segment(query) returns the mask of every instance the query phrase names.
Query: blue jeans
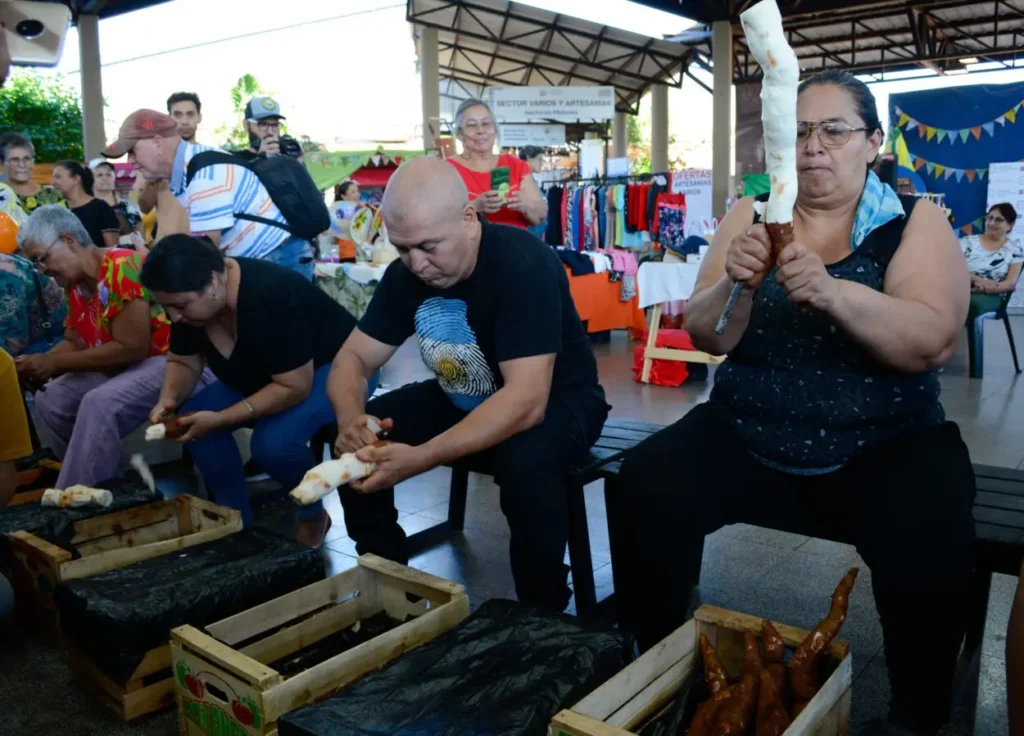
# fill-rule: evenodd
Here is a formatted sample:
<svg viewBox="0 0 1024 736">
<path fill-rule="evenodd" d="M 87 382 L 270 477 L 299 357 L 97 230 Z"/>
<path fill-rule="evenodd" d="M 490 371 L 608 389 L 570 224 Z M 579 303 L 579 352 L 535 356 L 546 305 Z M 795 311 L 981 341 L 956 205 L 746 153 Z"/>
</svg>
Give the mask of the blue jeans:
<svg viewBox="0 0 1024 736">
<path fill-rule="evenodd" d="M 313 248 L 310 242 L 296 237 L 291 237 L 261 259 L 289 268 L 301 274 L 308 280 L 312 280 L 315 264 L 315 258 Z"/>
<path fill-rule="evenodd" d="M 256 421 L 250 444 L 251 455 L 264 471 L 290 491 L 300 483 L 306 472 L 322 461 L 310 450 L 309 441 L 320 429 L 335 422 L 335 415 L 327 396 L 326 386 L 331 365 L 325 365 L 316 370 L 310 394 L 303 402 L 278 414 L 261 417 Z M 247 495 L 242 458 L 229 428 L 208 435 L 188 445 L 196 465 L 202 473 L 212 498 L 218 503 L 241 511 L 244 524 L 249 526 L 254 519 Z M 181 413 L 193 411 L 221 411 L 240 402 L 246 396 L 218 380 L 194 396 L 182 407 Z M 304 520 L 316 517 L 323 508 L 321 502 L 300 509 L 299 518 Z M 370 382 L 370 394 L 375 390 L 379 376 L 375 375 Z"/>
</svg>

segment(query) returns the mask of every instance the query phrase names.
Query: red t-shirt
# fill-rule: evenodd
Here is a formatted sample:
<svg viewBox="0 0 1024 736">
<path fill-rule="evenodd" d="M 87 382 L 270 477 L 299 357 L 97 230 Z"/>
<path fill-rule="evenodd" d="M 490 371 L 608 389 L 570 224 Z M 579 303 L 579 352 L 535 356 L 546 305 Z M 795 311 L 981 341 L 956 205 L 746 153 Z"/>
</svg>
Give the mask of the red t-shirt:
<svg viewBox="0 0 1024 736">
<path fill-rule="evenodd" d="M 68 290 L 69 306 L 65 326 L 75 330 L 86 348 L 97 347 L 112 340 L 112 323 L 128 303 L 136 299 L 142 299 L 150 304 L 151 342 L 148 356 L 160 355 L 167 352 L 170 333 L 170 322 L 162 307 L 154 303 L 148 291 L 141 284 L 139 276 L 145 255 L 130 249 L 113 248 L 106 252 L 100 263 L 96 293 L 88 297 L 76 286 Z"/>
<path fill-rule="evenodd" d="M 454 166 L 462 178 L 468 189 L 470 201 L 475 200 L 479 195 L 491 190 L 491 176 L 490 171 L 480 172 L 467 168 L 453 157 L 445 159 Z M 519 191 L 522 180 L 527 176 L 531 175 L 531 169 L 526 162 L 511 154 L 500 154 L 498 160 L 497 167 L 508 166 L 510 171 L 510 194 Z M 503 207 L 499 211 L 484 215 L 489 222 L 510 225 L 526 229 L 531 224 L 522 213 Z"/>
</svg>

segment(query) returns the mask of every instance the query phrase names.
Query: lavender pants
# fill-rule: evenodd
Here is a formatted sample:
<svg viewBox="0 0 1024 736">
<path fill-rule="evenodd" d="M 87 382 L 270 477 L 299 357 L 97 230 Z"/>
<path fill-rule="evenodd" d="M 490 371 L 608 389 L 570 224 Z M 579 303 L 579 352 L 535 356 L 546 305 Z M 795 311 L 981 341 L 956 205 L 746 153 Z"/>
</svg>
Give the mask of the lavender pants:
<svg viewBox="0 0 1024 736">
<path fill-rule="evenodd" d="M 63 488 L 76 484 L 94 486 L 117 475 L 124 461 L 121 440 L 145 422 L 158 399 L 164 376 L 166 359 L 162 356 L 149 357 L 113 376 L 97 372 L 68 373 L 50 382 L 35 395 L 35 405 L 39 418 L 49 431 L 53 449 L 63 463 L 56 487 Z M 202 388 L 213 379 L 207 370 L 196 388 Z"/>
</svg>

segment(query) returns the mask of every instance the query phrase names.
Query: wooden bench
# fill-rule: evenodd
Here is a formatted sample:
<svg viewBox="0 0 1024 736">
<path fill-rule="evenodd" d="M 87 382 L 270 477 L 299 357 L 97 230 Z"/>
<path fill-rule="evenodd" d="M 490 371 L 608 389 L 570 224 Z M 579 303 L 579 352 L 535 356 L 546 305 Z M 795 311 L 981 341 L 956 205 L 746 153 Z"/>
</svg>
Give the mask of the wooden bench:
<svg viewBox="0 0 1024 736">
<path fill-rule="evenodd" d="M 567 487 L 569 506 L 569 532 L 568 545 L 577 613 L 582 617 L 614 617 L 611 607 L 612 596 L 597 602 L 584 493 L 584 486 L 597 480 L 605 480 L 605 499 L 619 497 L 617 486 L 621 458 L 624 453 L 664 427 L 657 425 L 610 418 L 606 422 L 599 439 L 591 449 L 588 458 L 571 472 Z M 452 467 L 448 519 L 407 538 L 409 556 L 449 539 L 464 528 L 469 472 L 493 476 L 493 470 L 484 456 L 474 456 L 455 463 Z M 609 540 L 615 538 L 613 514 L 608 513 Z"/>
</svg>

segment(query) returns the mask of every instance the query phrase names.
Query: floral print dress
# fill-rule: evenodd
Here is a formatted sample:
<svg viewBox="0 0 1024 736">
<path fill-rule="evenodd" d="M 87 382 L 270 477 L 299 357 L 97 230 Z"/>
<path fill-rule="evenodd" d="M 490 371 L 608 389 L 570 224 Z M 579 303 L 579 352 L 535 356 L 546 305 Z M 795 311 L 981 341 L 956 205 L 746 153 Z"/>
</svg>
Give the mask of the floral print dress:
<svg viewBox="0 0 1024 736">
<path fill-rule="evenodd" d="M 139 275 L 146 255 L 130 249 L 113 248 L 106 252 L 100 264 L 96 293 L 90 294 L 77 285 L 69 290 L 69 310 L 66 326 L 76 331 L 85 348 L 97 347 L 113 340 L 112 323 L 130 302 L 136 299 L 143 299 L 150 305 L 151 343 L 148 356 L 162 355 L 167 352 L 170 334 L 170 321 L 161 306 L 155 303 L 147 289 L 141 283 Z"/>
<path fill-rule="evenodd" d="M 18 195 L 18 202 L 25 213 L 29 215 L 36 209 L 44 205 L 59 204 L 63 206 L 67 206 L 65 201 L 59 192 L 51 187 L 43 187 L 37 194 L 29 196 Z"/>
<path fill-rule="evenodd" d="M 64 290 L 52 279 L 39 273 L 28 260 L 16 255 L 0 254 L 0 347 L 16 357 L 38 346 L 46 347 L 61 338 L 66 311 L 66 298 Z"/>
</svg>

